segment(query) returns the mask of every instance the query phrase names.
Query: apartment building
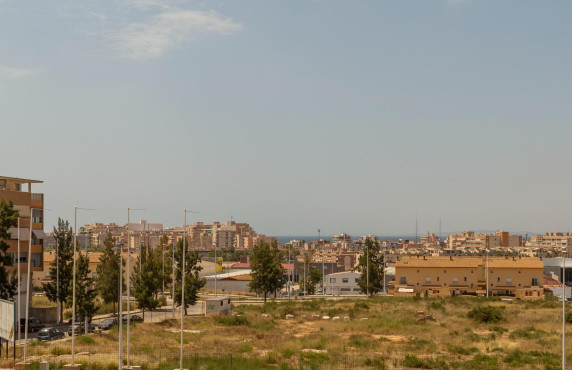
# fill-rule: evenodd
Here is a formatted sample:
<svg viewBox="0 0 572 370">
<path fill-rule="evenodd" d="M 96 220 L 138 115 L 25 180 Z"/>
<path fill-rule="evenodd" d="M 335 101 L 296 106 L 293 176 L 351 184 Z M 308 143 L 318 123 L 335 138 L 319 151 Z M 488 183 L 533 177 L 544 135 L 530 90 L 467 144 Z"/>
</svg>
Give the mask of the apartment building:
<svg viewBox="0 0 572 370">
<path fill-rule="evenodd" d="M 453 249 L 473 248 L 480 249 L 494 249 L 503 247 L 506 248 L 516 248 L 522 246 L 522 237 L 517 235 L 512 235 L 505 231 L 499 231 L 493 234 L 476 233 L 472 231 L 468 231 L 455 235 L 447 235 L 446 242 L 448 248 Z"/>
<path fill-rule="evenodd" d="M 550 232 L 548 233 L 532 236 L 530 241 L 528 245 L 537 247 L 546 248 L 559 248 L 568 247 L 572 246 L 572 233 Z"/>
<path fill-rule="evenodd" d="M 20 292 L 20 302 L 16 302 L 21 315 L 25 315 L 25 305 L 26 299 L 31 299 L 27 288 L 30 283 L 27 279 L 28 263 L 30 263 L 31 271 L 42 271 L 43 265 L 43 250 L 44 240 L 46 236 L 43 230 L 44 218 L 44 195 L 40 193 L 32 193 L 32 184 L 39 184 L 44 182 L 28 179 L 0 176 L 0 200 L 12 201 L 14 205 L 14 210 L 19 212 L 18 226 L 10 229 L 12 239 L 7 241 L 9 246 L 7 253 L 12 254 L 13 260 L 13 266 L 6 268 L 10 274 L 20 269 L 20 274 L 21 284 L 19 288 Z M 31 245 L 31 255 L 27 254 Z M 27 186 L 26 192 L 23 188 L 23 184 Z M 18 250 L 20 250 L 20 257 L 18 261 Z"/>
<path fill-rule="evenodd" d="M 334 235 L 332 238 L 332 245 L 338 248 L 346 249 L 350 249 L 352 245 L 352 241 L 351 236 L 345 233 L 342 233 L 338 235 Z"/>
<path fill-rule="evenodd" d="M 404 257 L 396 262 L 395 269 L 395 295 L 406 294 L 412 294 L 424 296 L 447 296 L 467 294 L 486 296 L 488 282 L 490 295 L 500 295 L 513 296 L 519 299 L 543 298 L 543 262 L 537 258 L 473 257 Z"/>
</svg>

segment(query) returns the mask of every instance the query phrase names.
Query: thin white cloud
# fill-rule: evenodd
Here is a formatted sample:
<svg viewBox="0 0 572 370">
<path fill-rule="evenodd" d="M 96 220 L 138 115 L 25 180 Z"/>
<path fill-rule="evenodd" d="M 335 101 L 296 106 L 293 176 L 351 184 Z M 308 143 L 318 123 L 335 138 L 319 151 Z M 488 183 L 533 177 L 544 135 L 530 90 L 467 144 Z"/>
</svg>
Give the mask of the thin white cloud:
<svg viewBox="0 0 572 370">
<path fill-rule="evenodd" d="M 227 18 L 221 17 L 218 13 L 186 10 L 170 10 L 152 17 L 148 23 L 135 23 L 129 25 L 114 36 L 118 53 L 120 57 L 138 60 L 142 60 L 160 57 L 169 51 L 200 36 L 211 34 L 228 35 L 242 30 L 243 26 Z"/>
<path fill-rule="evenodd" d="M 36 71 L 37 70 L 20 68 L 8 67 L 0 65 L 0 78 L 9 78 L 16 79 L 28 76 L 36 72 Z"/>
<path fill-rule="evenodd" d="M 159 8 L 168 9 L 173 9 L 172 2 L 167 0 L 123 0 L 123 3 L 129 6 L 139 9 L 143 10 L 147 10 L 155 7 Z"/>
</svg>

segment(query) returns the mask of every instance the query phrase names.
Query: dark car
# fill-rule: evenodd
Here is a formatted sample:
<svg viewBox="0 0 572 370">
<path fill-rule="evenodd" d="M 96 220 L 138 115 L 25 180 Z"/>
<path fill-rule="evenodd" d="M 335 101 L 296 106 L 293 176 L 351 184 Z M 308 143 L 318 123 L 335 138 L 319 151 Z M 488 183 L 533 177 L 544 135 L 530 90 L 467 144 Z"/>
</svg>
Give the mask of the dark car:
<svg viewBox="0 0 572 370">
<path fill-rule="evenodd" d="M 40 330 L 37 338 L 40 340 L 45 340 L 49 341 L 57 339 L 62 339 L 65 337 L 65 333 L 59 329 L 57 328 L 45 328 Z"/>
<path fill-rule="evenodd" d="M 36 332 L 46 327 L 45 326 L 39 319 L 38 319 L 34 317 L 29 317 L 28 320 L 28 332 Z M 21 331 L 25 331 L 25 325 L 26 321 L 25 318 L 21 318 L 23 319 L 20 319 L 20 323 Z"/>
<path fill-rule="evenodd" d="M 104 319 L 99 325 L 99 328 L 103 330 L 108 330 L 112 328 L 113 326 L 118 324 L 118 319 L 116 318 L 106 318 L 108 319 Z"/>
<path fill-rule="evenodd" d="M 84 323 L 85 322 L 84 318 L 82 318 L 76 317 L 76 324 L 80 323 Z M 71 316 L 68 320 L 68 324 L 71 324 L 72 323 L 72 319 Z M 88 318 L 88 323 L 91 323 L 92 319 L 93 318 Z"/>
<path fill-rule="evenodd" d="M 143 322 L 143 318 L 141 316 L 137 315 L 131 315 L 130 318 L 130 322 L 140 323 Z M 123 323 L 126 324 L 127 322 L 127 317 L 125 314 L 123 317 Z"/>
<path fill-rule="evenodd" d="M 69 327 L 67 331 L 68 335 L 71 336 L 72 334 L 72 327 L 74 328 L 73 329 L 74 335 L 78 335 L 85 334 L 85 325 L 86 324 L 82 323 L 80 324 L 76 324 L 74 325 Z M 92 324 L 88 324 L 88 328 L 87 332 L 90 333 L 94 332 L 96 328 L 96 326 Z"/>
</svg>

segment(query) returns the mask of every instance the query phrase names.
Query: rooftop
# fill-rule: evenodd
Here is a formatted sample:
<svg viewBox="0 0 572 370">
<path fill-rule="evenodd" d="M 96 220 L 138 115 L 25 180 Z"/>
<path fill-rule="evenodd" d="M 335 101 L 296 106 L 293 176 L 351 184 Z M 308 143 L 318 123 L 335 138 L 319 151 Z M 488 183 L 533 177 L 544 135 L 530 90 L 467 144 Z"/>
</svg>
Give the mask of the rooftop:
<svg viewBox="0 0 572 370">
<path fill-rule="evenodd" d="M 37 180 L 28 179 L 11 177 L 1 176 L 0 175 L 0 180 L 4 180 L 9 181 L 15 183 L 25 184 L 32 183 L 43 183 L 43 181 Z"/>
</svg>

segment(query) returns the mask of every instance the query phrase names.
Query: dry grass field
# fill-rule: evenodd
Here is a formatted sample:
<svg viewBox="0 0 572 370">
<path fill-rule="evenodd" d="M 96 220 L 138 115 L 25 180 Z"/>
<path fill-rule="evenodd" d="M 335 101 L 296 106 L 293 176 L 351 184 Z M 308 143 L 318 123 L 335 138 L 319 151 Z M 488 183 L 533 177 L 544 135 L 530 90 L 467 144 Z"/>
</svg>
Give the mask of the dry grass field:
<svg viewBox="0 0 572 370">
<path fill-rule="evenodd" d="M 270 302 L 263 305 L 247 305 L 234 307 L 235 315 L 186 318 L 185 322 L 184 345 L 185 367 L 191 369 L 252 369 L 269 368 L 292 369 L 367 369 L 437 368 L 442 369 L 497 369 L 514 368 L 537 369 L 559 369 L 561 358 L 561 305 L 554 300 L 503 303 L 499 300 L 467 297 L 420 299 L 416 298 L 377 297 L 367 300 L 308 300 L 288 302 Z M 158 324 L 139 324 L 132 327 L 131 364 L 142 365 L 144 369 L 172 369 L 178 367 L 180 325 L 177 320 L 167 320 Z M 79 337 L 76 345 L 77 359 L 88 369 L 117 369 L 118 328 L 103 333 Z M 69 361 L 71 341 L 67 340 L 50 343 L 33 343 L 30 352 L 36 362 L 43 359 L 60 365 Z M 435 320 L 418 321 L 418 310 L 431 315 Z M 572 340 L 568 340 L 568 353 L 572 353 Z M 468 317 L 471 310 L 475 313 L 476 318 Z M 286 320 L 286 314 L 295 316 Z"/>
</svg>

